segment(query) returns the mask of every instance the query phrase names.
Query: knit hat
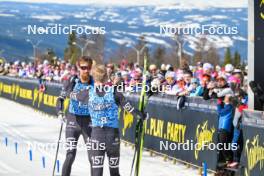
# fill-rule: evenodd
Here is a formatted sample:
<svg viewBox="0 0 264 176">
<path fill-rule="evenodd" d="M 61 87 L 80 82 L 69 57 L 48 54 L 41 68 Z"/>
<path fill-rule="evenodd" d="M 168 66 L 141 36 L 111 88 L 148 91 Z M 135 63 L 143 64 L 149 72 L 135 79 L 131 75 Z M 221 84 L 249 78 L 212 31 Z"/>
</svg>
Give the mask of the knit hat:
<svg viewBox="0 0 264 176">
<path fill-rule="evenodd" d="M 225 71 L 228 72 L 232 72 L 234 70 L 234 66 L 231 64 L 226 64 L 225 67 Z"/>
<path fill-rule="evenodd" d="M 172 71 L 168 71 L 165 76 L 165 78 L 171 77 L 172 78 L 175 80 L 176 80 L 176 73 Z"/>
</svg>

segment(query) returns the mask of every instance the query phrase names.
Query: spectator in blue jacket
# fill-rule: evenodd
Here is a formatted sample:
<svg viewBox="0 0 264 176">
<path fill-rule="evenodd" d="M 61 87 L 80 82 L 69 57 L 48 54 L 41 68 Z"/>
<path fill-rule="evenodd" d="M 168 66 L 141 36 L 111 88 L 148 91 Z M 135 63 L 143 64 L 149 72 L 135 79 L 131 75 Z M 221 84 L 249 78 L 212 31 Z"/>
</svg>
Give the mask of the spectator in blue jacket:
<svg viewBox="0 0 264 176">
<path fill-rule="evenodd" d="M 188 91 L 190 92 L 190 96 L 192 97 L 197 96 L 202 96 L 203 92 L 203 88 L 200 86 L 199 79 L 195 78 L 192 78 L 191 81 L 191 85 Z"/>
<path fill-rule="evenodd" d="M 231 149 L 228 145 L 231 143 L 232 137 L 231 138 L 232 133 L 232 129 L 233 113 L 234 109 L 232 104 L 231 103 L 232 99 L 232 95 L 228 95 L 230 94 L 226 95 L 223 102 L 222 101 L 219 97 L 217 105 L 217 109 L 219 117 L 218 134 L 218 143 L 222 144 L 222 149 L 220 150 L 219 157 L 219 161 L 222 162 L 226 162 L 231 160 Z"/>
</svg>

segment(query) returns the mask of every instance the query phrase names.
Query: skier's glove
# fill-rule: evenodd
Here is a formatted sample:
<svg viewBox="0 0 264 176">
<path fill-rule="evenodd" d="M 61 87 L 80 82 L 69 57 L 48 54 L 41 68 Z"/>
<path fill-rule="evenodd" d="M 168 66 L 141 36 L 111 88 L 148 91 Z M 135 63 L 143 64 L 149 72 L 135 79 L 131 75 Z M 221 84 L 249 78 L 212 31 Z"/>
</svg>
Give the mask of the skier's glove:
<svg viewBox="0 0 264 176">
<path fill-rule="evenodd" d="M 57 99 L 56 108 L 57 115 L 59 115 L 60 112 L 63 112 L 64 103 L 65 97 L 64 97 L 60 95 Z"/>
<path fill-rule="evenodd" d="M 149 118 L 149 113 L 147 112 L 142 113 L 144 114 L 144 120 L 148 120 Z"/>
<path fill-rule="evenodd" d="M 149 117 L 149 113 L 147 112 L 140 112 L 139 117 L 140 115 L 140 119 L 145 120 L 147 120 Z"/>
<path fill-rule="evenodd" d="M 60 95 L 57 99 L 57 108 L 58 110 L 62 110 L 64 102 L 66 98 L 66 92 L 64 91 L 62 91 Z"/>
<path fill-rule="evenodd" d="M 63 102 L 66 98 L 67 96 L 67 92 L 64 90 L 63 89 L 60 93 L 60 97 L 59 95 L 58 99 Z"/>
</svg>

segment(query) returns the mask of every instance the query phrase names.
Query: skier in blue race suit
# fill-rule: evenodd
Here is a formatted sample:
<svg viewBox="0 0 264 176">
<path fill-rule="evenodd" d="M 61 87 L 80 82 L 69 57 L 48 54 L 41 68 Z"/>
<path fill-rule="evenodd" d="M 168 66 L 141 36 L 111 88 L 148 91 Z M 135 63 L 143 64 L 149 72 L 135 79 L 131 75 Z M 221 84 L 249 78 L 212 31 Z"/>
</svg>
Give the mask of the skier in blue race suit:
<svg viewBox="0 0 264 176">
<path fill-rule="evenodd" d="M 91 126 L 90 128 L 91 120 L 90 115 L 87 104 L 83 104 L 77 100 L 71 99 L 70 100 L 68 112 L 66 115 L 66 141 L 67 151 L 66 158 L 63 165 L 62 172 L 62 176 L 70 176 L 71 172 L 72 165 L 75 159 L 77 148 L 77 143 L 81 134 L 86 144 L 87 144 L 91 135 Z M 77 63 L 78 69 L 80 73 L 79 76 L 73 76 L 68 80 L 63 82 L 63 87 L 57 102 L 57 108 L 62 106 L 66 97 L 72 92 L 78 92 L 87 89 L 87 87 L 93 85 L 93 80 L 90 75 L 90 71 L 92 67 L 92 62 L 93 64 L 91 57 L 84 56 L 79 59 Z M 58 109 L 59 113 L 63 113 L 61 109 Z M 87 150 L 89 160 L 89 150 Z"/>
</svg>

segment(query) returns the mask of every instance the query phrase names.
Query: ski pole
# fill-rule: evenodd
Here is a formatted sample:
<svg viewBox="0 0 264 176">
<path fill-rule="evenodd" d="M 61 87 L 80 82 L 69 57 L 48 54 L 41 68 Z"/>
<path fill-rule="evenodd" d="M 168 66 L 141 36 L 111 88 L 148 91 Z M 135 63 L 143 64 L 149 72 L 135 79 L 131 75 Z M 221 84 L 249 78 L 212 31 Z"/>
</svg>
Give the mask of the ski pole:
<svg viewBox="0 0 264 176">
<path fill-rule="evenodd" d="M 58 156 L 59 146 L 61 138 L 62 131 L 64 122 L 62 120 L 59 134 L 59 139 L 58 139 L 56 151 L 54 163 L 52 176 L 54 176 L 56 167 L 57 158 Z"/>
</svg>

